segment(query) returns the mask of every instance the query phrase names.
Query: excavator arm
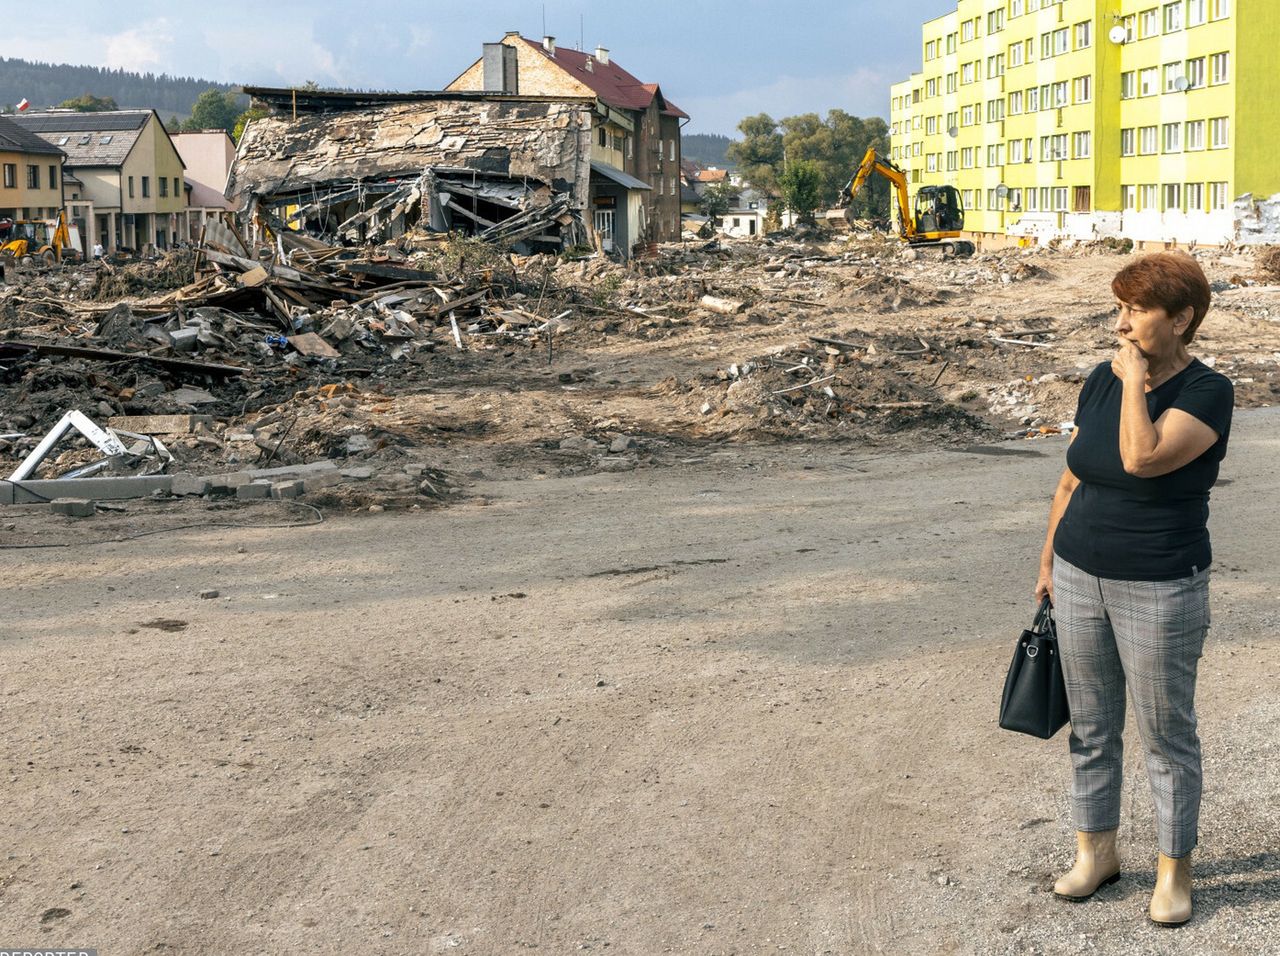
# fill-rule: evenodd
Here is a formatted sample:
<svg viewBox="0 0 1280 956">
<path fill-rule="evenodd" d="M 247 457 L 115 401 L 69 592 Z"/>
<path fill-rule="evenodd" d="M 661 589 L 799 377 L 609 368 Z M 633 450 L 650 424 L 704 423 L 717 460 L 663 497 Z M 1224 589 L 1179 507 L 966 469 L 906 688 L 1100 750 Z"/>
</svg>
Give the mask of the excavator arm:
<svg viewBox="0 0 1280 956">
<path fill-rule="evenodd" d="M 916 229 L 914 219 L 911 213 L 905 172 L 890 161 L 880 158 L 874 146 L 868 149 L 854 175 L 842 192 L 841 205 L 849 207 L 857 194 L 873 174 L 879 174 L 888 180 L 892 186 L 898 210 L 899 220 L 899 231 L 902 237 L 909 241 L 916 237 Z"/>
</svg>

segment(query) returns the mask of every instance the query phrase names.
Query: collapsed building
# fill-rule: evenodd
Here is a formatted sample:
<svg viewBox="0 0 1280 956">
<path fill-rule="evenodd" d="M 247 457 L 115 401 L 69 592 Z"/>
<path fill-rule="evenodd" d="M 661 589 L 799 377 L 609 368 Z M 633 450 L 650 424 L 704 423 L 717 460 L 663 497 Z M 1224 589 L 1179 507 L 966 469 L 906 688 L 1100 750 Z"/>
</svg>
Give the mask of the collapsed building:
<svg viewBox="0 0 1280 956">
<path fill-rule="evenodd" d="M 587 98 L 501 95 L 459 92 L 372 94 L 249 88 L 245 91 L 271 113 L 248 124 L 237 150 L 225 193 L 249 222 L 256 216 L 329 241 L 360 242 L 393 240 L 411 229 L 460 233 L 510 244 L 520 252 L 552 251 L 593 242 L 587 215 L 591 174 L 592 101 Z"/>
</svg>

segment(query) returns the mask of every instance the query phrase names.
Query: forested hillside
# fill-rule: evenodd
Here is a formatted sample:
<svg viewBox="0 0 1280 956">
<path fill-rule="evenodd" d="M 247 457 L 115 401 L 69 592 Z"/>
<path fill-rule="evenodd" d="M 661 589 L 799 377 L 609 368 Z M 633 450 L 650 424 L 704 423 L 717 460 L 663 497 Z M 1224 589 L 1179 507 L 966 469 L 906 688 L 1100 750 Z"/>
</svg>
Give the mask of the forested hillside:
<svg viewBox="0 0 1280 956">
<path fill-rule="evenodd" d="M 729 137 L 718 134 L 683 134 L 681 138 L 681 154 L 684 159 L 691 160 L 703 166 L 715 166 L 719 168 L 727 168 L 726 149 L 732 141 Z"/>
<path fill-rule="evenodd" d="M 166 119 L 171 115 L 188 116 L 199 95 L 209 89 L 224 91 L 235 89 L 233 85 L 188 77 L 134 73 L 118 69 L 43 63 L 0 57 L 0 110 L 10 113 L 23 97 L 30 101 L 32 109 L 44 109 L 88 93 L 113 99 L 120 108 L 154 108 Z"/>
</svg>

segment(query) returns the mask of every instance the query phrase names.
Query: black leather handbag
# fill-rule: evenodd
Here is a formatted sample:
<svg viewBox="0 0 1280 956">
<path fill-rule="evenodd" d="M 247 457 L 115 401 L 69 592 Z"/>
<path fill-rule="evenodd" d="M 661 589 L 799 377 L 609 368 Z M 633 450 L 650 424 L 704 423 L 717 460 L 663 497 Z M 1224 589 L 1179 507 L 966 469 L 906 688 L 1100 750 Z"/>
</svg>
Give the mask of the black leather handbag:
<svg viewBox="0 0 1280 956">
<path fill-rule="evenodd" d="M 1041 603 L 1031 628 L 1023 631 L 1018 640 L 1004 685 L 999 718 L 999 727 L 1044 739 L 1051 739 L 1070 719 L 1051 603 L 1047 597 Z"/>
</svg>

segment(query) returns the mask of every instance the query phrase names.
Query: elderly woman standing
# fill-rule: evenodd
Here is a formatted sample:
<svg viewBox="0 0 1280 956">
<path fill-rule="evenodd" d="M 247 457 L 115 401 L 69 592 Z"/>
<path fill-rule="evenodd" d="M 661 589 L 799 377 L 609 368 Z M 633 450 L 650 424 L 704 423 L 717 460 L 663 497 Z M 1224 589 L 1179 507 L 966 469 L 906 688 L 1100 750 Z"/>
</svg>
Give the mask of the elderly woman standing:
<svg viewBox="0 0 1280 956">
<path fill-rule="evenodd" d="M 1201 756 L 1194 702 L 1197 667 L 1209 623 L 1208 588 L 1211 556 L 1207 522 L 1209 493 L 1226 452 L 1234 400 L 1232 383 L 1186 351 L 1210 305 L 1210 289 L 1201 267 L 1189 255 L 1160 253 L 1136 260 L 1116 274 L 1111 287 L 1118 301 L 1116 358 L 1095 368 L 1082 388 L 1068 460 L 1053 501 L 1035 596 L 1054 601 L 1064 676 L 1071 715 L 1072 801 L 1078 848 L 1074 866 L 1053 885 L 1057 896 L 1080 901 L 1121 876 L 1116 840 L 1120 809 L 1126 686 L 1132 695 L 1156 809 L 1159 855 L 1149 918 L 1162 925 L 1178 925 L 1191 918 L 1191 852 L 1196 844 L 1201 791 Z"/>
</svg>

